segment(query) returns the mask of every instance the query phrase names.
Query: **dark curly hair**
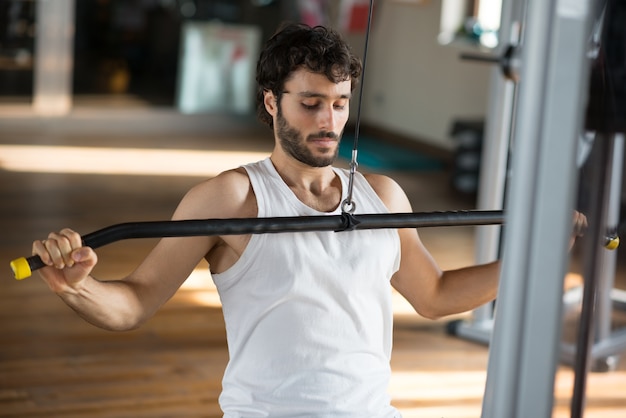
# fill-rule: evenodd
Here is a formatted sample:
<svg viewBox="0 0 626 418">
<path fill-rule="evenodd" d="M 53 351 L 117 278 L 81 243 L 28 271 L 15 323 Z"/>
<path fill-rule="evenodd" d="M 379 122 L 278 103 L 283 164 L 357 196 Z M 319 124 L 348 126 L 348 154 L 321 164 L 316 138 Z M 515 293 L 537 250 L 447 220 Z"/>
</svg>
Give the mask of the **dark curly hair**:
<svg viewBox="0 0 626 418">
<path fill-rule="evenodd" d="M 256 72 L 257 90 L 256 94 L 257 110 L 257 115 L 260 121 L 273 128 L 273 119 L 264 107 L 264 91 L 270 91 L 280 100 L 285 83 L 294 71 L 300 68 L 305 68 L 313 73 L 323 74 L 331 81 L 336 83 L 350 79 L 352 90 L 356 87 L 361 73 L 362 67 L 360 59 L 353 54 L 349 46 L 335 30 L 320 26 L 310 27 L 304 24 L 294 23 L 288 23 L 282 25 L 276 33 L 267 41 L 258 61 Z"/>
</svg>

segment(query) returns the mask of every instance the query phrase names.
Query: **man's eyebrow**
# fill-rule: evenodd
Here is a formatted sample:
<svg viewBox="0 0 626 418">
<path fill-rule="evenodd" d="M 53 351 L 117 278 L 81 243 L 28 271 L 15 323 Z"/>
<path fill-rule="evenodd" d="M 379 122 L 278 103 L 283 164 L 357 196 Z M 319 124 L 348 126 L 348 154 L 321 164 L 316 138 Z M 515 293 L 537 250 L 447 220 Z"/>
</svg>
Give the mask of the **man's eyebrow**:
<svg viewBox="0 0 626 418">
<path fill-rule="evenodd" d="M 311 91 L 302 91 L 304 92 L 300 92 L 296 93 L 298 96 L 306 98 L 321 98 L 325 99 L 330 97 L 329 96 L 324 94 Z M 346 93 L 348 94 L 342 94 L 338 96 L 338 98 L 343 99 L 350 99 L 351 97 L 351 93 Z"/>
</svg>

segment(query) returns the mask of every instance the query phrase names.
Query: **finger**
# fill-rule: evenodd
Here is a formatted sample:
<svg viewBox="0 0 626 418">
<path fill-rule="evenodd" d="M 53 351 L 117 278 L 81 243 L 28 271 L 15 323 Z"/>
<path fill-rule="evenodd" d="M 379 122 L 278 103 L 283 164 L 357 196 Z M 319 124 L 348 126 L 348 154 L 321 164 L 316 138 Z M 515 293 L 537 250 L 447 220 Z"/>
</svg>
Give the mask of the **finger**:
<svg viewBox="0 0 626 418">
<path fill-rule="evenodd" d="M 60 231 L 60 235 L 66 238 L 67 242 L 69 245 L 69 250 L 64 254 L 64 258 L 65 264 L 69 267 L 74 266 L 74 258 L 72 257 L 72 253 L 83 246 L 82 238 L 78 233 L 68 228 L 66 228 Z"/>
<path fill-rule="evenodd" d="M 76 263 L 80 263 L 84 268 L 89 269 L 93 267 L 97 262 L 97 256 L 95 252 L 92 248 L 88 247 L 80 247 L 72 252 L 71 256 Z"/>
<path fill-rule="evenodd" d="M 585 231 L 587 227 L 587 220 L 585 215 L 577 211 L 574 213 L 573 226 L 573 235 L 576 236 L 583 236 Z"/>
<path fill-rule="evenodd" d="M 82 239 L 80 235 L 80 234 L 69 228 L 64 228 L 58 233 L 68 238 L 72 244 L 73 248 L 77 248 L 82 246 Z"/>
<path fill-rule="evenodd" d="M 54 263 L 50 255 L 47 250 L 46 245 L 45 247 L 46 240 L 38 240 L 33 242 L 32 249 L 32 255 L 38 255 L 44 264 L 49 265 L 47 266 L 52 266 Z"/>
<path fill-rule="evenodd" d="M 586 216 L 584 214 L 580 213 L 581 222 L 583 231 L 587 229 L 588 226 L 588 222 Z"/>
<path fill-rule="evenodd" d="M 54 237 L 47 237 L 49 238 L 41 242 L 44 246 L 45 252 L 48 256 L 50 260 L 50 264 L 59 269 L 64 268 L 64 263 L 61 251 L 58 246 L 58 240 Z"/>
<path fill-rule="evenodd" d="M 44 245 L 51 257 L 56 268 L 62 269 L 66 266 L 71 266 L 73 263 L 70 256 L 72 249 L 70 240 L 64 235 L 60 233 L 52 232 L 45 241 Z"/>
</svg>

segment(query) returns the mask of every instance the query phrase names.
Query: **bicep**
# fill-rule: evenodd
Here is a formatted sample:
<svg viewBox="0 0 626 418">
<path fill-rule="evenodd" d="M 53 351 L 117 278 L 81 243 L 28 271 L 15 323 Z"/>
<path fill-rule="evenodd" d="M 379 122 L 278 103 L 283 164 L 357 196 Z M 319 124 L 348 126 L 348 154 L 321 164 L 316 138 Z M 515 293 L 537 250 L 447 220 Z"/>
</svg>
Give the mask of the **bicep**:
<svg viewBox="0 0 626 418">
<path fill-rule="evenodd" d="M 398 229 L 401 248 L 401 258 L 400 267 L 391 280 L 392 285 L 414 308 L 418 313 L 428 316 L 429 304 L 436 293 L 442 273 L 439 267 L 420 239 L 417 229 L 413 228 Z M 409 200 L 403 190 L 396 182 L 385 176 L 374 176 L 369 179 L 370 183 L 391 213 L 407 213 L 413 211 Z"/>
<path fill-rule="evenodd" d="M 172 237 L 161 239 L 159 242 L 137 268 L 127 279 L 130 285 L 134 288 L 148 317 L 173 296 L 203 258 L 205 252 L 207 237 Z"/>
<path fill-rule="evenodd" d="M 401 260 L 399 269 L 393 276 L 391 280 L 392 285 L 414 308 L 419 313 L 427 317 L 429 316 L 429 303 L 433 301 L 442 274 L 441 270 L 431 255 L 427 250 L 420 239 L 416 229 L 412 228 L 398 230 L 401 244 Z"/>
<path fill-rule="evenodd" d="M 146 310 L 151 313 L 173 296 L 173 295 L 202 260 L 217 244 L 221 238 L 217 236 L 200 236 L 196 237 L 170 237 L 161 239 L 139 266 L 127 279 L 141 296 Z M 250 202 L 247 178 L 233 172 L 205 182 L 191 189 L 181 201 L 173 215 L 172 220 L 223 218 L 230 217 L 245 216 Z"/>
<path fill-rule="evenodd" d="M 172 237 L 162 238 L 139 265 L 126 279 L 129 285 L 133 287 L 148 317 L 162 305 L 171 298 L 214 244 L 216 237 L 201 236 L 199 237 Z M 199 219 L 189 207 L 189 194 L 181 201 L 171 220 L 194 219 Z"/>
</svg>

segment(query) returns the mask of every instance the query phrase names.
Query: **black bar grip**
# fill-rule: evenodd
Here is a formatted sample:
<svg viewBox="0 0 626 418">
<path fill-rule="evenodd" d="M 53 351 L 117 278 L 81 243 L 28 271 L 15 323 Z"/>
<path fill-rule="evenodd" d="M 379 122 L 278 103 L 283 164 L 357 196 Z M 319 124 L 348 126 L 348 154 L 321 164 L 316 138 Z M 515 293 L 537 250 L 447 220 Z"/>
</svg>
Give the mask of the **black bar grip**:
<svg viewBox="0 0 626 418">
<path fill-rule="evenodd" d="M 296 232 L 325 231 L 338 232 L 363 229 L 407 228 L 459 226 L 501 224 L 505 221 L 503 211 L 488 211 L 469 210 L 465 211 L 447 211 L 412 213 L 367 214 L 355 215 L 348 214 L 321 216 L 259 218 L 238 218 L 191 220 L 135 222 L 116 224 L 96 231 L 83 236 L 83 244 L 94 249 L 123 239 L 231 235 Z M 20 280 L 29 277 L 32 272 L 46 266 L 37 255 L 13 260 L 11 266 L 16 279 Z"/>
</svg>

